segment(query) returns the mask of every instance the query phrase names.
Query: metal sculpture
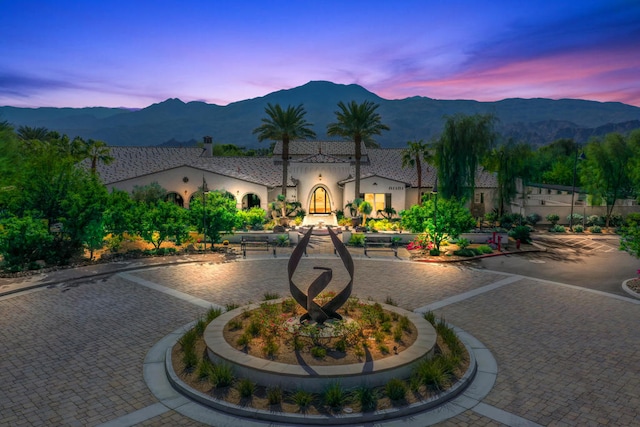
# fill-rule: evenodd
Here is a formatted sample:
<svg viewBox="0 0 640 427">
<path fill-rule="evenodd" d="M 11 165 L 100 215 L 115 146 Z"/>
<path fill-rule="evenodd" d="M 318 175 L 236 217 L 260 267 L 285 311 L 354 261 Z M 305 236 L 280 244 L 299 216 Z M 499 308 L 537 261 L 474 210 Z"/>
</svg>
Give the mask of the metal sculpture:
<svg viewBox="0 0 640 427">
<path fill-rule="evenodd" d="M 292 278 L 303 254 L 304 254 L 312 233 L 313 227 L 311 227 L 300 241 L 293 251 L 288 264 L 288 274 L 290 290 L 293 297 L 307 312 L 300 319 L 300 321 L 305 321 L 310 319 L 322 325 L 327 319 L 343 319 L 337 312 L 337 311 L 348 299 L 352 291 L 354 272 L 354 265 L 350 254 L 345 246 L 340 240 L 332 229 L 328 227 L 328 231 L 337 254 L 338 254 L 350 276 L 350 280 L 343 290 L 328 302 L 321 306 L 314 301 L 314 300 L 328 285 L 332 279 L 332 269 L 325 267 L 315 267 L 313 269 L 324 270 L 310 285 L 306 294 L 293 282 Z"/>
</svg>

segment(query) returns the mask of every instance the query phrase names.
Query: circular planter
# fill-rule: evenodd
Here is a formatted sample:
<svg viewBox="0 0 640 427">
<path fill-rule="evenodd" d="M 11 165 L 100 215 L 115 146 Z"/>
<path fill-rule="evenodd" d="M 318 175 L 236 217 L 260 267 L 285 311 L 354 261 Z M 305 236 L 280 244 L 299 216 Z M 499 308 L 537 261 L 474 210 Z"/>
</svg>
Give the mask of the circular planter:
<svg viewBox="0 0 640 427">
<path fill-rule="evenodd" d="M 370 360 L 355 364 L 324 366 L 313 366 L 301 364 L 287 364 L 251 356 L 233 347 L 225 340 L 223 333 L 225 325 L 244 310 L 258 309 L 259 303 L 239 308 L 223 314 L 210 323 L 203 334 L 209 357 L 214 363 L 225 363 L 230 365 L 237 376 L 251 379 L 258 384 L 268 386 L 278 386 L 284 389 L 293 390 L 300 388 L 310 392 L 320 392 L 332 383 L 339 382 L 343 387 L 348 388 L 360 386 L 375 387 L 383 385 L 393 378 L 405 378 L 410 376 L 413 366 L 426 356 L 433 354 L 437 336 L 436 331 L 430 323 L 418 314 L 385 304 L 381 304 L 385 310 L 407 317 L 417 329 L 417 338 L 413 345 L 396 355 L 392 355 L 379 360 Z M 279 304 L 283 299 L 270 301 Z"/>
</svg>

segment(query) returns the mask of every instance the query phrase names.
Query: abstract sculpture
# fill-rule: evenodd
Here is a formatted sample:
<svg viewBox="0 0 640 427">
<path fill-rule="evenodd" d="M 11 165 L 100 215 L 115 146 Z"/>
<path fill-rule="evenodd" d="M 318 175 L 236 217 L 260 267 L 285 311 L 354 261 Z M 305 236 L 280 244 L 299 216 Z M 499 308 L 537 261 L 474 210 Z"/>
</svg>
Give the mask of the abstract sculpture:
<svg viewBox="0 0 640 427">
<path fill-rule="evenodd" d="M 315 267 L 313 269 L 324 270 L 310 285 L 306 294 L 293 282 L 292 278 L 308 243 L 312 232 L 312 226 L 293 251 L 288 264 L 288 272 L 290 291 L 293 297 L 307 312 L 299 320 L 303 321 L 311 319 L 319 324 L 323 324 L 327 319 L 343 319 L 337 312 L 337 311 L 348 299 L 351 294 L 354 274 L 354 265 L 350 254 L 345 246 L 338 238 L 330 227 L 328 231 L 336 251 L 343 263 L 350 276 L 350 280 L 343 290 L 328 302 L 321 306 L 317 304 L 314 300 L 328 285 L 332 279 L 332 269 L 324 267 Z"/>
</svg>

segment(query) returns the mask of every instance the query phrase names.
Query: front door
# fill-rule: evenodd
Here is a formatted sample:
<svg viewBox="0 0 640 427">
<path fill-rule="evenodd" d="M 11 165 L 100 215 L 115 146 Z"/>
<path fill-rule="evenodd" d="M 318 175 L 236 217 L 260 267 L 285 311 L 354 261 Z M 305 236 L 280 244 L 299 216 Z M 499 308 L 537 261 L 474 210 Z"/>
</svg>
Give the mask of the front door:
<svg viewBox="0 0 640 427">
<path fill-rule="evenodd" d="M 329 196 L 325 188 L 321 187 L 317 187 L 314 191 L 311 198 L 309 209 L 309 214 L 328 214 L 331 212 L 331 208 Z"/>
</svg>

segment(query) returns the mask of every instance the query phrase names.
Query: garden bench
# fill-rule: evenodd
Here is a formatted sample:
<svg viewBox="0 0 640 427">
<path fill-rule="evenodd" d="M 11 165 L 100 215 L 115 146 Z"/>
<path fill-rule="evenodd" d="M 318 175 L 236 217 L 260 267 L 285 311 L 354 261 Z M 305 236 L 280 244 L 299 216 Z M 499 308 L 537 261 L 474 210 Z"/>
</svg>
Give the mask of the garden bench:
<svg viewBox="0 0 640 427">
<path fill-rule="evenodd" d="M 383 249 L 381 250 L 389 249 L 393 251 L 395 256 L 397 257 L 398 243 L 393 237 L 389 236 L 365 236 L 364 241 L 364 255 L 368 257 L 368 250 L 372 250 Z"/>
<path fill-rule="evenodd" d="M 244 258 L 246 258 L 246 254 L 247 250 L 267 250 L 265 251 L 273 250 L 273 256 L 276 257 L 276 244 L 270 241 L 269 237 L 254 237 L 242 236 L 241 243 L 241 250 Z"/>
</svg>

